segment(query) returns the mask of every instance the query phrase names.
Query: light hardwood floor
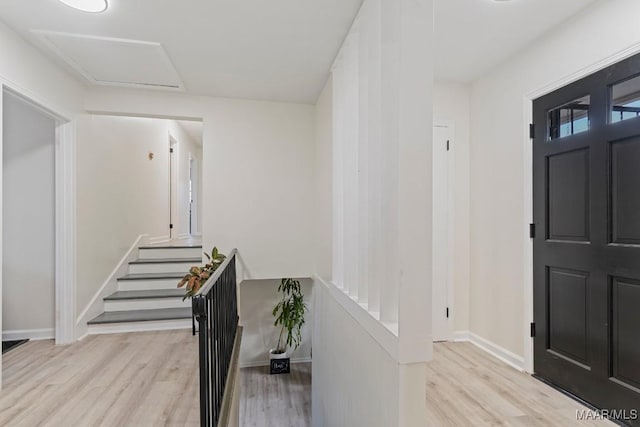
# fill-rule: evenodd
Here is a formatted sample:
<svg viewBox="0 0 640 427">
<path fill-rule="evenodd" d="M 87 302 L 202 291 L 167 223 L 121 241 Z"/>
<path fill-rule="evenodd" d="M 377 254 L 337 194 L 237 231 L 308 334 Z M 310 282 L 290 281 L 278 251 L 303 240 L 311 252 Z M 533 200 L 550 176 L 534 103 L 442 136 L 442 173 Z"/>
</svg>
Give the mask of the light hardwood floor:
<svg viewBox="0 0 640 427">
<path fill-rule="evenodd" d="M 586 408 L 570 398 L 526 374 L 517 371 L 473 345 L 469 343 L 439 343 L 434 346 L 434 359 L 427 364 L 427 402 L 429 425 L 436 426 L 556 426 L 613 426 L 608 422 L 580 421 L 576 420 L 576 410 L 582 410 Z"/>
<path fill-rule="evenodd" d="M 291 374 L 270 375 L 268 367 L 245 368 L 241 370 L 240 427 L 306 427 L 311 425 L 311 363 L 291 364 Z"/>
<path fill-rule="evenodd" d="M 3 389 L 0 393 L 0 426 L 163 426 L 198 426 L 199 422 L 197 339 L 186 330 L 89 336 L 80 342 L 69 346 L 54 346 L 52 341 L 29 342 L 3 355 Z"/>
<path fill-rule="evenodd" d="M 0 393 L 0 426 L 195 426 L 199 425 L 197 341 L 187 330 L 91 336 L 71 346 L 55 347 L 51 341 L 27 343 L 3 355 L 3 389 Z M 611 425 L 610 422 L 576 421 L 576 410 L 586 409 L 571 399 L 527 375 L 518 372 L 469 343 L 442 343 L 434 346 L 434 360 L 427 364 L 426 399 L 430 426 L 582 426 Z M 241 427 L 303 427 L 311 425 L 311 364 L 295 364 L 290 375 L 269 376 L 267 368 L 241 369 Z"/>
</svg>

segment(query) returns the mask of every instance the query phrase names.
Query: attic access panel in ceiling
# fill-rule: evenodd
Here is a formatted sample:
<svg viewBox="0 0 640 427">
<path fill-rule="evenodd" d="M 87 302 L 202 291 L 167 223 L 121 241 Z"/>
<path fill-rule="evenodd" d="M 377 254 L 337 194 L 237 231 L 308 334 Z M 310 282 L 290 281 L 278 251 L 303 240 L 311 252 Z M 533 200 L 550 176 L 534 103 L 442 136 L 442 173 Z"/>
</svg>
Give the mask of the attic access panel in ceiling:
<svg viewBox="0 0 640 427">
<path fill-rule="evenodd" d="M 178 74 L 161 44 L 153 42 L 142 41 L 43 31 L 32 31 L 44 41 L 45 45 L 69 65 L 92 83 L 102 85 L 133 87 L 156 88 L 179 90 L 184 90 L 184 86 Z"/>
</svg>

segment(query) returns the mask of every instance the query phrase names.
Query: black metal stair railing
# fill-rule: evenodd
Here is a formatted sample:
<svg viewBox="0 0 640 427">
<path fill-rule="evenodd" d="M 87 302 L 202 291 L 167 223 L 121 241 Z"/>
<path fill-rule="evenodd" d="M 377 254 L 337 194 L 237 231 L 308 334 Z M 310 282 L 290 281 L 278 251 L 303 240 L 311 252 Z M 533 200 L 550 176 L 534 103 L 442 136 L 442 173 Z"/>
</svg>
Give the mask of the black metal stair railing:
<svg viewBox="0 0 640 427">
<path fill-rule="evenodd" d="M 229 376 L 239 319 L 238 314 L 236 278 L 236 260 L 237 250 L 234 249 L 212 276 L 192 299 L 193 314 L 198 324 L 199 348 L 200 412 L 201 426 L 217 426 L 220 418 L 225 390 Z"/>
</svg>

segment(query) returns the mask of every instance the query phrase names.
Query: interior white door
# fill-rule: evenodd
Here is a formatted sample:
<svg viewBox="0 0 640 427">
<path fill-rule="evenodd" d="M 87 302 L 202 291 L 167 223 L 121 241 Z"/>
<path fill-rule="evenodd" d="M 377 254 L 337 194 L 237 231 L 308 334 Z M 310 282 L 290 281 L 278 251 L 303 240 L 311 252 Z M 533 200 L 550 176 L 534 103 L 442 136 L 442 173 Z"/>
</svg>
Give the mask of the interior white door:
<svg viewBox="0 0 640 427">
<path fill-rule="evenodd" d="M 433 151 L 433 249 L 432 262 L 432 335 L 434 341 L 446 341 L 451 339 L 451 330 L 449 324 L 451 309 L 449 302 L 450 272 L 450 265 L 452 265 L 451 242 L 451 189 L 450 183 L 451 161 L 451 148 L 452 130 L 450 126 L 436 124 L 434 128 Z"/>
<path fill-rule="evenodd" d="M 169 174 L 170 181 L 169 196 L 170 222 L 169 229 L 170 238 L 173 239 L 177 238 L 178 234 L 177 229 L 179 223 L 178 216 L 178 148 L 177 141 L 172 137 L 170 135 Z"/>
<path fill-rule="evenodd" d="M 198 181 L 199 172 L 198 167 L 198 160 L 192 157 L 190 160 L 190 201 L 189 208 L 190 234 L 195 235 L 199 233 L 198 226 L 197 227 L 198 219 L 198 205 L 199 201 L 198 192 L 199 192 Z"/>
</svg>

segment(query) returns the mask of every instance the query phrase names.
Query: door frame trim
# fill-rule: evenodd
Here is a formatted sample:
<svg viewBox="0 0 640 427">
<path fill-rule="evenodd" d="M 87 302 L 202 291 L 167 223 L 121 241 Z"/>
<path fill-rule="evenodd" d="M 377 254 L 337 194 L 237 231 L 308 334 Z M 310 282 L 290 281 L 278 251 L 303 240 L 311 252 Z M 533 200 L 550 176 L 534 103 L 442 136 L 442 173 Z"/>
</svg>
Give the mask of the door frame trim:
<svg viewBox="0 0 640 427">
<path fill-rule="evenodd" d="M 55 120 L 55 145 L 54 154 L 55 176 L 55 283 L 55 316 L 54 327 L 55 341 L 56 345 L 69 344 L 75 341 L 76 265 L 76 172 L 75 153 L 76 133 L 74 115 L 51 102 L 38 96 L 3 79 L 0 79 L 0 113 L 6 91 L 24 101 Z M 0 115 L 0 148 L 2 145 L 2 120 Z M 0 197 L 0 209 L 3 204 Z M 0 278 L 0 296 L 2 288 Z M 0 275 L 2 265 L 0 261 Z M 2 216 L 0 210 L 0 221 Z"/>
<path fill-rule="evenodd" d="M 640 42 L 639 42 L 561 78 L 543 85 L 536 89 L 525 94 L 523 98 L 523 139 L 525 148 L 523 156 L 523 180 L 524 184 L 523 193 L 523 203 L 525 215 L 525 223 L 522 229 L 525 237 L 523 250 L 524 258 L 524 319 L 523 330 L 525 338 L 524 349 L 524 370 L 529 373 L 534 373 L 534 349 L 533 340 L 530 336 L 530 325 L 534 318 L 533 313 L 533 294 L 534 290 L 533 281 L 533 241 L 529 236 L 528 224 L 533 222 L 533 143 L 529 133 L 529 124 L 533 119 L 533 100 L 545 95 L 635 55 L 640 53 Z"/>
</svg>

